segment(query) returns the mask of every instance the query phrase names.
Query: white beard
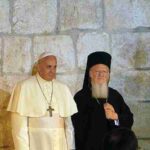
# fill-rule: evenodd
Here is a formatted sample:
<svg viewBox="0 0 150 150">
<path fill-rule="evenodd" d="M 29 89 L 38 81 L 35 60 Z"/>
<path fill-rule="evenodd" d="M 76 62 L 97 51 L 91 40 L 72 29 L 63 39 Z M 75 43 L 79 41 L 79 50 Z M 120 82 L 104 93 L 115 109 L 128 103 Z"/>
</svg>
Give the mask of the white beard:
<svg viewBox="0 0 150 150">
<path fill-rule="evenodd" d="M 95 98 L 107 98 L 108 96 L 108 87 L 107 83 L 100 84 L 92 83 L 92 96 Z"/>
</svg>

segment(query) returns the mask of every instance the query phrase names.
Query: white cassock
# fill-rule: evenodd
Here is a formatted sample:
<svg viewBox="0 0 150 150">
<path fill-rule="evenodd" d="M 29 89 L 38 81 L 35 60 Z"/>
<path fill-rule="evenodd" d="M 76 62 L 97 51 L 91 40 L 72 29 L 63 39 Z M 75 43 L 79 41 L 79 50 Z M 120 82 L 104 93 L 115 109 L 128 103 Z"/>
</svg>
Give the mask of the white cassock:
<svg viewBox="0 0 150 150">
<path fill-rule="evenodd" d="M 47 81 L 43 79 L 37 74 L 33 76 L 28 79 L 20 82 L 16 85 L 12 93 L 9 104 L 7 110 L 12 112 L 11 118 L 12 126 L 12 132 L 15 148 L 15 150 L 66 150 L 75 149 L 74 138 L 74 132 L 70 116 L 77 112 L 77 108 L 72 96 L 67 86 L 63 84 L 56 80 L 51 81 Z M 54 110 L 52 113 L 52 117 L 50 117 L 48 110 L 48 104 L 44 96 L 46 96 L 47 100 L 51 101 L 51 105 Z M 37 78 L 40 84 L 41 88 L 40 88 L 36 78 Z M 51 98 L 52 89 L 53 90 L 52 99 Z M 51 85 L 53 81 L 53 86 Z"/>
</svg>

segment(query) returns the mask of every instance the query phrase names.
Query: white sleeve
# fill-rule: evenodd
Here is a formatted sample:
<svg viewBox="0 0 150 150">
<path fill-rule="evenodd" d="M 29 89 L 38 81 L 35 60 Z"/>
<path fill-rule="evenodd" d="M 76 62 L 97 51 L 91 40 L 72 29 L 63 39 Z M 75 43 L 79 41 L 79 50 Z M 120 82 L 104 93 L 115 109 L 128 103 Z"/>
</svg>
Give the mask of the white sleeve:
<svg viewBox="0 0 150 150">
<path fill-rule="evenodd" d="M 22 116 L 18 115 L 20 114 L 15 113 L 11 113 L 11 117 L 12 133 L 13 139 L 15 147 L 15 150 L 29 150 L 29 143 L 28 128 L 28 121 L 27 119 L 29 118 Z"/>
<path fill-rule="evenodd" d="M 115 125 L 118 126 L 120 125 L 119 122 L 118 118 L 117 120 L 114 120 Z"/>
<path fill-rule="evenodd" d="M 74 130 L 71 119 L 72 118 L 69 117 L 65 118 L 65 129 L 66 137 L 68 148 L 70 150 L 75 150 L 75 143 L 74 134 Z"/>
</svg>

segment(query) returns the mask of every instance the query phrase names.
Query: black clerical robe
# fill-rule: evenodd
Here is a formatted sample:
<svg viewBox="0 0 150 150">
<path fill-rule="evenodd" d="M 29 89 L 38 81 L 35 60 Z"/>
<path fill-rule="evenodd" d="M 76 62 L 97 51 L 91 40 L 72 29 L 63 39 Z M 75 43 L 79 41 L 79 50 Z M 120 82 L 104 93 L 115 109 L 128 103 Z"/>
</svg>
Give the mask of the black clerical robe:
<svg viewBox="0 0 150 150">
<path fill-rule="evenodd" d="M 133 115 L 130 110 L 129 108 L 123 99 L 123 97 L 115 90 L 111 88 L 109 88 L 108 104 L 109 103 L 114 106 L 115 111 L 118 115 L 119 119 L 119 126 L 116 126 L 114 120 L 110 120 L 106 119 L 105 113 L 103 105 L 106 101 L 105 99 L 99 99 L 97 102 L 96 99 L 92 98 L 90 89 L 83 89 L 76 94 L 74 98 L 76 102 L 78 109 L 78 113 L 72 116 L 73 126 L 74 124 L 75 134 L 76 150 L 101 150 L 102 148 L 102 142 L 104 137 L 106 133 L 113 129 L 117 127 L 124 127 L 131 128 L 131 127 L 133 123 Z"/>
</svg>

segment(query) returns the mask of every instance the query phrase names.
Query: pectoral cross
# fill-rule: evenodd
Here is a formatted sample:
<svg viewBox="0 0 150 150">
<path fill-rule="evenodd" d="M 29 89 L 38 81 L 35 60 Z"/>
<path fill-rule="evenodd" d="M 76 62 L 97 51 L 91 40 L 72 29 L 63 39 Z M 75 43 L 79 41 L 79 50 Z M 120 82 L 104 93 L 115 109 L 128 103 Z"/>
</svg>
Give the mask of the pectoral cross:
<svg viewBox="0 0 150 150">
<path fill-rule="evenodd" d="M 54 111 L 54 110 L 50 105 L 47 110 L 48 112 L 49 110 L 49 114 L 51 118 L 52 116 L 52 111 Z"/>
</svg>

